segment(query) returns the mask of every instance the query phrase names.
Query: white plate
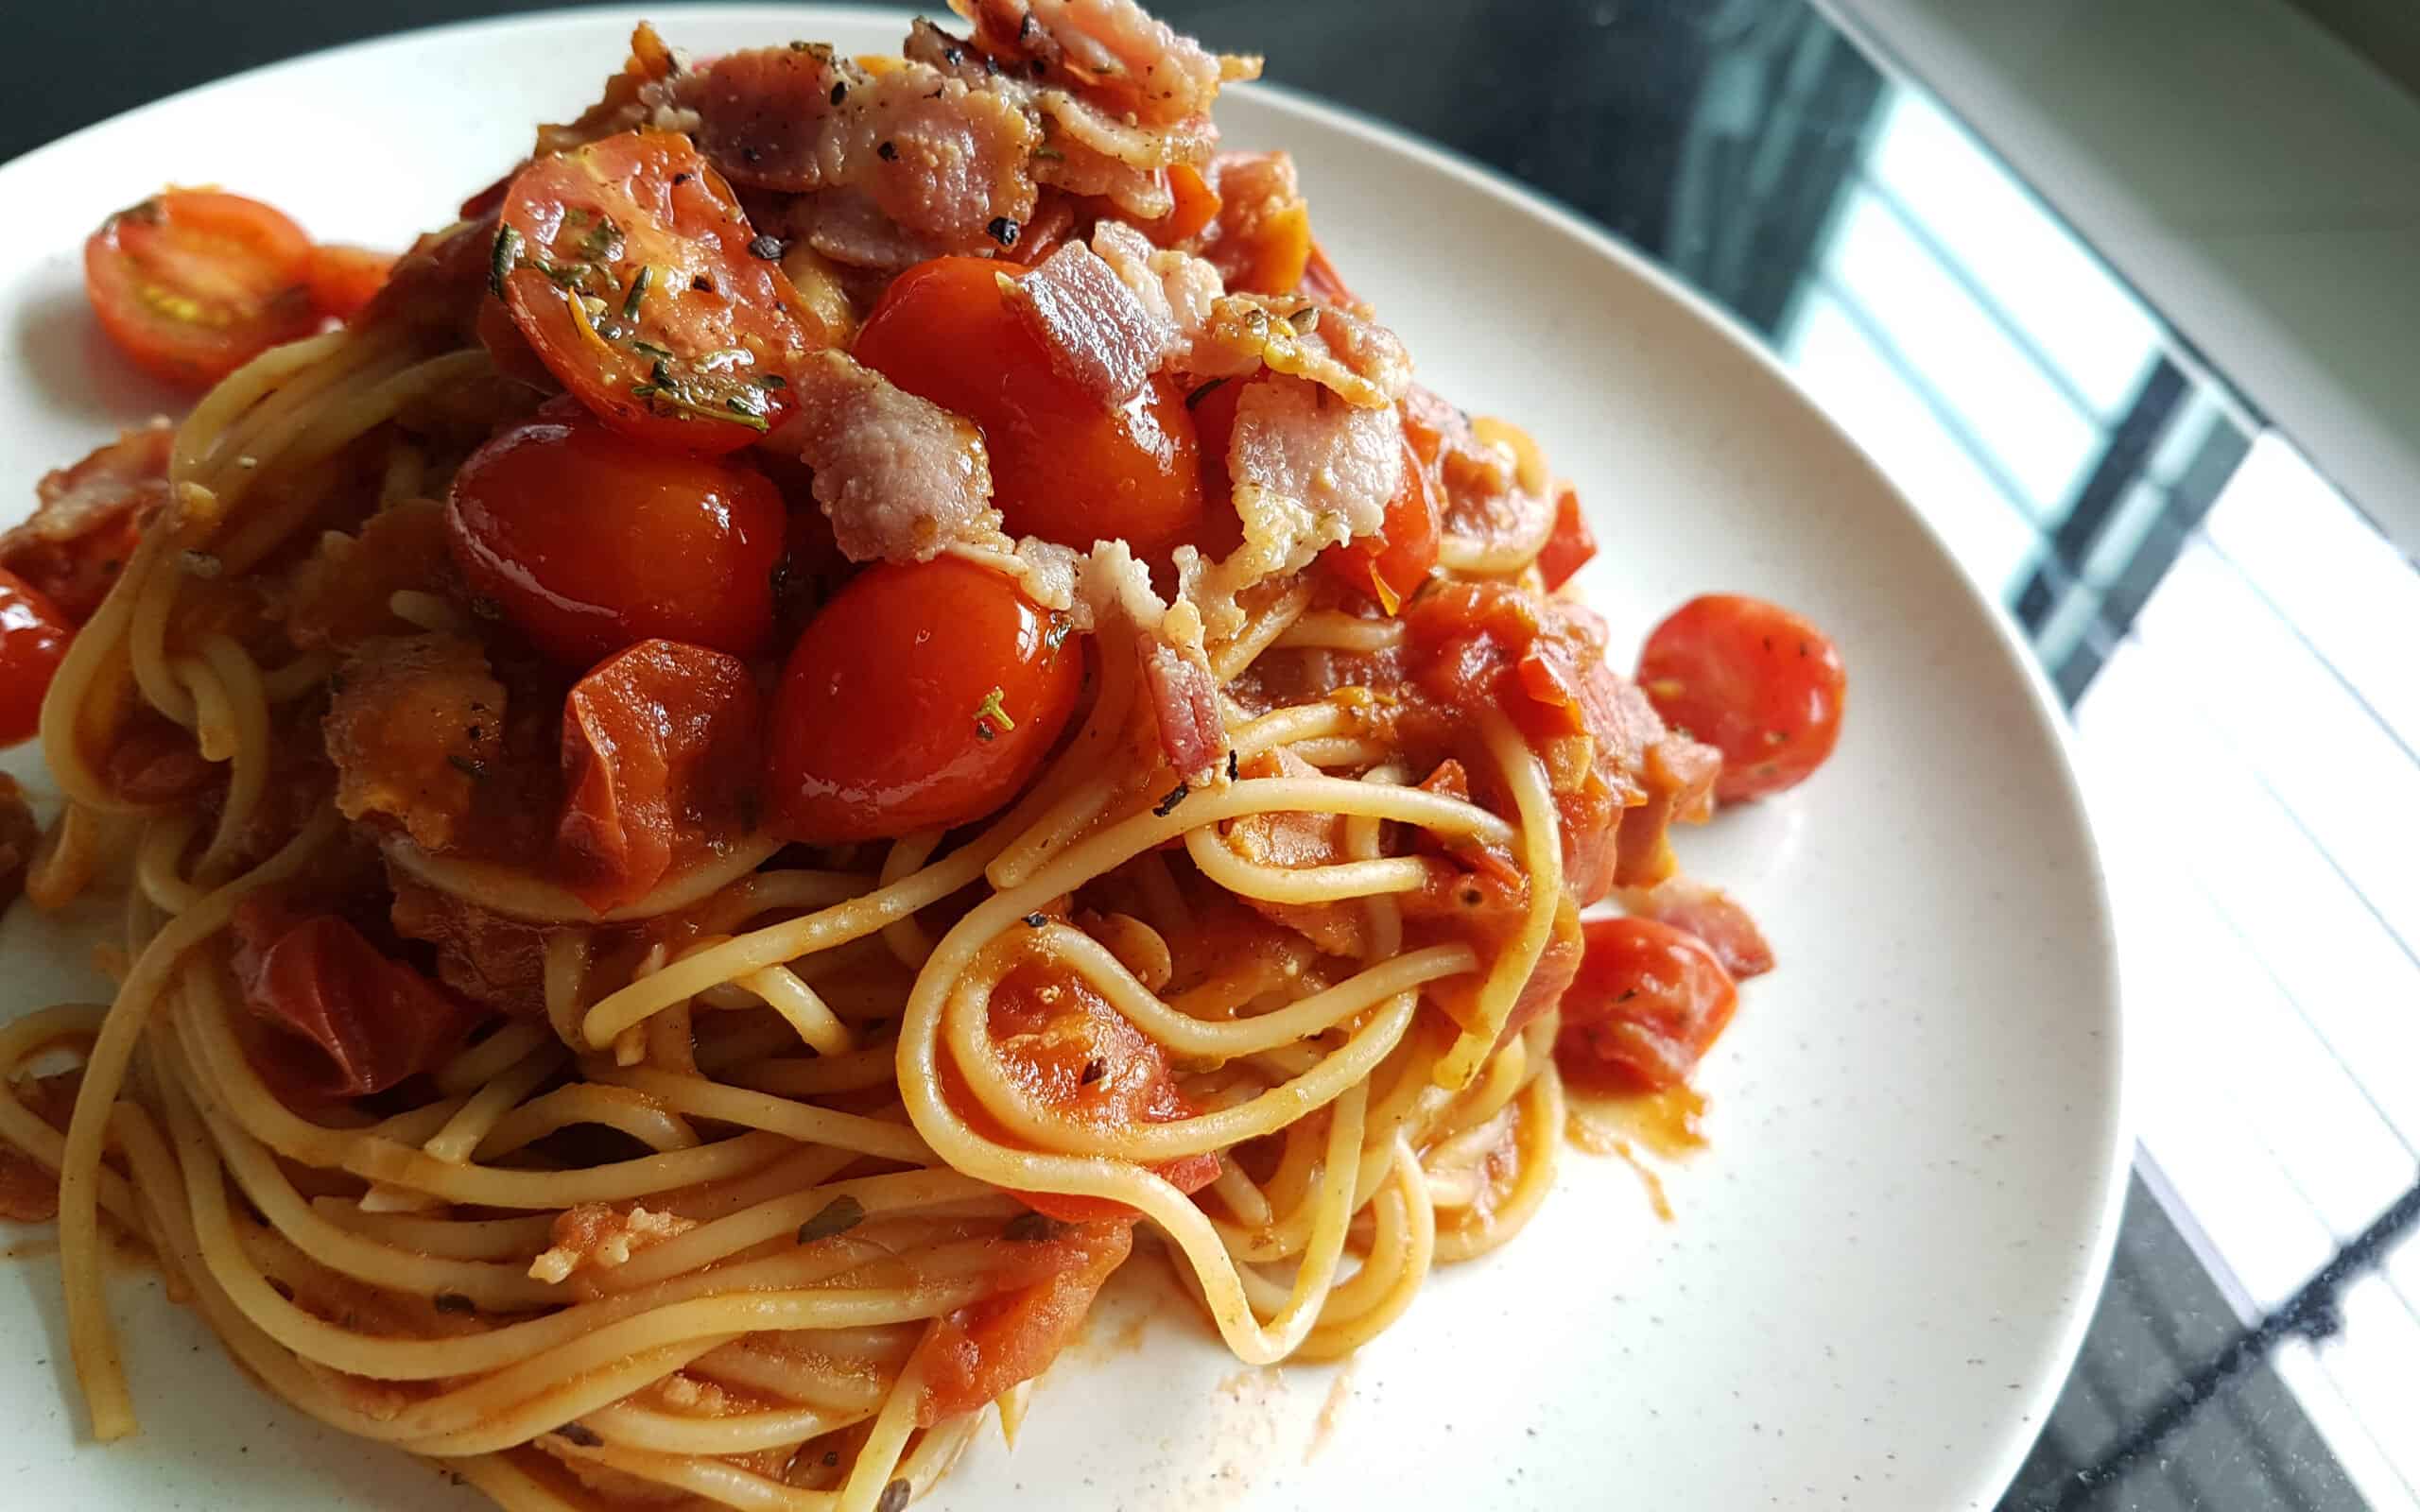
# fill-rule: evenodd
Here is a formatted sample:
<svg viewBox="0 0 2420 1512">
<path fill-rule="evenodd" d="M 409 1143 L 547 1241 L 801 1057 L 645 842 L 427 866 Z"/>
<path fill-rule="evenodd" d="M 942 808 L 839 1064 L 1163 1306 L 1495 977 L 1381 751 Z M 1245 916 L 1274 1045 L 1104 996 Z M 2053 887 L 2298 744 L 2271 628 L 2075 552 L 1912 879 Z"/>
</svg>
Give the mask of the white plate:
<svg viewBox="0 0 2420 1512">
<path fill-rule="evenodd" d="M 2008 627 L 1871 465 L 1721 318 L 1583 224 L 1429 148 L 1281 92 L 1238 90 L 1219 112 L 1230 142 L 1291 149 L 1337 264 L 1404 335 L 1432 387 L 1530 426 L 1581 488 L 1605 548 L 1585 586 L 1627 646 L 1672 604 L 1709 588 L 1756 592 L 1805 610 L 1840 639 L 1855 687 L 1838 756 L 1809 787 L 1681 837 L 1691 868 L 1741 893 L 1777 943 L 1780 971 L 1756 983 L 1705 1074 L 1713 1147 L 1668 1176 L 1677 1222 L 1658 1224 L 1621 1164 L 1574 1156 L 1545 1211 L 1508 1250 L 1438 1276 L 1406 1320 L 1344 1368 L 1244 1372 L 1159 1285 L 1129 1285 L 1120 1305 L 1165 1303 L 1140 1337 L 1110 1317 L 1046 1380 L 1013 1455 L 988 1432 L 936 1498 L 945 1507 L 1589 1506 L 1638 1495 L 1666 1509 L 1987 1507 L 2015 1469 L 2068 1366 L 2107 1255 L 2122 1177 L 2118 1022 L 2105 899 L 2051 703 Z M 0 500 L 27 501 L 37 475 L 176 398 L 129 374 L 85 315 L 77 249 L 102 215 L 164 182 L 220 182 L 282 205 L 323 237 L 397 246 L 514 161 L 536 119 L 568 119 L 620 60 L 634 10 L 563 14 L 418 33 L 279 65 L 153 105 L 0 167 L 17 250 L 0 275 Z M 108 1451 L 79 1442 L 50 1258 L 0 1265 L 0 1500 L 19 1506 L 451 1508 L 476 1501 L 400 1456 L 345 1440 L 267 1400 L 135 1269 L 115 1289 L 145 1434 Z M 890 51 L 904 28 L 882 11 L 665 7 L 670 39 L 702 52 L 805 36 Z M 0 1008 L 13 1011 L 95 987 L 18 911 L 0 938 Z"/>
</svg>

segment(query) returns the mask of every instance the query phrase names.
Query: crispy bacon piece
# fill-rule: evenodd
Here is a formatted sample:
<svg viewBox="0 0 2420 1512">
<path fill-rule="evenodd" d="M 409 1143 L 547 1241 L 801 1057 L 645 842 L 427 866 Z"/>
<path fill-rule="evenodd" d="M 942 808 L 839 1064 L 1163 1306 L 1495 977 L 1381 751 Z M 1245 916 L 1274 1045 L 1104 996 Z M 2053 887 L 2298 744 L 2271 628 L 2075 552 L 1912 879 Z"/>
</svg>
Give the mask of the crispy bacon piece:
<svg viewBox="0 0 2420 1512">
<path fill-rule="evenodd" d="M 249 1009 L 280 1033 L 255 1045 L 255 1063 L 280 1094 L 304 1099 L 340 1099 L 374 1093 L 441 1064 L 458 1048 L 482 1015 L 412 969 L 384 954 L 351 923 L 330 913 L 303 913 L 287 898 L 267 890 L 249 895 L 235 910 L 233 969 Z"/>
<path fill-rule="evenodd" d="M 1011 282 L 1003 293 L 1009 304 L 1042 343 L 1055 370 L 1111 409 L 1132 398 L 1160 368 L 1167 342 L 1165 328 L 1104 260 L 1080 242 L 1063 245 L 1022 278 Z"/>
<path fill-rule="evenodd" d="M 1155 719 L 1160 748 L 1173 769 L 1190 782 L 1206 782 L 1227 750 L 1227 736 L 1217 700 L 1217 684 L 1204 659 L 1197 649 L 1190 654 L 1164 641 L 1153 641 L 1144 653 L 1143 670 L 1147 696 Z"/>
<path fill-rule="evenodd" d="M 1261 66 L 1258 58 L 1217 57 L 1150 15 L 1132 0 L 951 0 L 952 8 L 976 25 L 976 42 L 989 54 L 1041 64 L 1040 77 L 1067 84 L 1113 115 L 1132 117 L 1142 124 L 1162 126 L 1208 113 L 1223 81 L 1257 77 Z"/>
<path fill-rule="evenodd" d="M 1396 419 L 1391 410 L 1364 408 L 1338 402 L 1315 385 L 1279 375 L 1247 387 L 1239 399 L 1227 460 L 1249 539 L 1253 513 L 1266 512 L 1301 521 L 1289 534 L 1305 552 L 1379 530 L 1387 505 L 1400 485 L 1403 461 Z"/>
<path fill-rule="evenodd" d="M 831 523 L 840 552 L 851 560 L 926 560 L 952 543 L 996 534 L 999 517 L 989 504 L 993 484 L 982 437 L 970 422 L 898 387 L 840 352 L 813 353 L 791 379 L 799 397 L 799 412 L 781 437 L 814 472 L 812 490 Z"/>
<path fill-rule="evenodd" d="M 389 865 L 388 879 L 392 897 L 389 921 L 400 936 L 435 945 L 439 978 L 450 989 L 491 1009 L 522 1017 L 539 1017 L 543 1012 L 546 928 L 501 916 L 452 894 L 418 883 Z"/>
<path fill-rule="evenodd" d="M 476 785 L 502 756 L 506 694 L 478 642 L 455 634 L 374 638 L 360 644 L 333 679 L 336 690 L 322 726 L 328 757 L 337 769 L 337 806 L 349 818 L 392 820 L 424 849 L 440 851 L 454 845 L 473 805 Z"/>
<path fill-rule="evenodd" d="M 330 530 L 311 555 L 296 568 L 289 583 L 286 628 L 297 647 L 350 646 L 367 639 L 408 630 L 388 607 L 397 590 L 432 591 L 449 575 L 443 505 L 434 500 L 409 498 L 371 516 L 355 536 Z"/>
<path fill-rule="evenodd" d="M 36 486 L 38 507 L 32 517 L 0 536 L 0 566 L 17 575 L 79 627 L 96 610 L 138 542 L 143 526 L 168 502 L 167 470 L 174 434 L 164 420 L 126 431 L 73 466 L 46 473 Z"/>
<path fill-rule="evenodd" d="M 643 899 L 665 877 L 697 836 L 735 838 L 751 827 L 755 777 L 760 765 L 761 698 L 748 666 L 735 657 L 674 641 L 649 640 L 619 652 L 584 676 L 565 699 L 562 751 L 568 795 L 556 847 L 581 900 L 600 914 Z"/>
</svg>

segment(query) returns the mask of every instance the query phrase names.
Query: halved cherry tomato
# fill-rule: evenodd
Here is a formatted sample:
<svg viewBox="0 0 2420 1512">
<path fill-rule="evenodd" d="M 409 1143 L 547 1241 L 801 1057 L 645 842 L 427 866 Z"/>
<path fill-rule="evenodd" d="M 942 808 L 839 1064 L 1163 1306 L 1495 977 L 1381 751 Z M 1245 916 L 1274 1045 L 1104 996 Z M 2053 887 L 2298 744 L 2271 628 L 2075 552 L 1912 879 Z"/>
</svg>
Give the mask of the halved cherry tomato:
<svg viewBox="0 0 2420 1512">
<path fill-rule="evenodd" d="M 1084 550 L 1098 539 L 1124 538 L 1139 557 L 1156 558 L 1186 540 L 1203 513 L 1195 434 L 1180 390 L 1163 376 L 1115 412 L 1054 370 L 1044 346 L 1002 299 L 998 279 L 1021 276 L 1023 268 L 982 258 L 947 256 L 912 266 L 893 281 L 856 338 L 855 356 L 903 388 L 972 420 L 985 434 L 994 495 L 1011 535 L 1030 534 Z"/>
<path fill-rule="evenodd" d="M 397 260 L 393 255 L 356 246 L 320 245 L 312 248 L 304 273 L 314 305 L 321 315 L 346 320 L 369 304 L 384 285 Z"/>
<path fill-rule="evenodd" d="M 1420 460 L 1408 440 L 1402 445 L 1403 473 L 1400 487 L 1388 504 L 1379 533 L 1326 548 L 1318 558 L 1322 567 L 1336 578 L 1373 597 L 1390 616 L 1423 585 L 1439 556 L 1440 517 Z"/>
<path fill-rule="evenodd" d="M 232 965 L 250 1010 L 279 1032 L 254 1043 L 254 1062 L 272 1085 L 292 1100 L 331 1100 L 368 1095 L 435 1067 L 454 1052 L 484 1015 L 421 972 L 385 954 L 351 922 L 330 913 L 308 913 L 268 891 L 260 891 L 238 904 L 233 922 L 238 943 Z"/>
<path fill-rule="evenodd" d="M 775 697 L 769 732 L 767 791 L 771 831 L 787 838 L 821 843 L 884 837 L 979 817 L 1010 799 L 1041 764 L 1072 713 L 1081 681 L 1081 655 L 1063 617 L 1046 615 L 1004 575 L 946 556 L 918 564 L 876 564 L 851 581 L 811 621 L 791 653 Z"/>
<path fill-rule="evenodd" d="M 42 701 L 74 634 L 63 614 L 43 595 L 13 574 L 0 568 L 0 746 L 13 745 L 31 737 L 37 730 Z"/>
<path fill-rule="evenodd" d="M 1588 921 L 1583 927 L 1585 949 L 1577 977 L 1561 999 L 1562 1023 L 1555 1051 L 1558 1066 L 1574 1080 L 1605 1082 L 1653 1091 L 1684 1083 L 1731 1019 L 1737 1004 L 1736 984 L 1711 951 L 1698 937 L 1652 919 L 1628 917 Z"/>
<path fill-rule="evenodd" d="M 1713 594 L 1692 599 L 1652 630 L 1642 652 L 1637 680 L 1665 721 L 1720 749 L 1724 763 L 1715 792 L 1724 801 L 1750 799 L 1784 790 L 1804 781 L 1828 758 L 1837 743 L 1846 691 L 1845 670 L 1834 643 L 1804 617 L 1767 601 L 1743 595 Z"/>
<path fill-rule="evenodd" d="M 1545 586 L 1550 592 L 1559 588 L 1598 553 L 1599 546 L 1579 502 L 1576 490 L 1565 484 L 1558 492 L 1554 528 L 1536 559 Z"/>
<path fill-rule="evenodd" d="M 474 454 L 456 473 L 445 513 L 449 549 L 474 592 L 488 596 L 543 650 L 569 664 L 582 666 L 641 640 L 663 637 L 747 657 L 764 649 L 773 626 L 772 573 L 782 558 L 786 516 L 783 497 L 769 479 L 743 462 L 669 452 L 630 438 L 561 399 L 528 421 L 507 429 Z"/>
<path fill-rule="evenodd" d="M 801 352 L 821 342 L 821 325 L 781 271 L 777 257 L 763 256 L 735 195 L 683 135 L 653 131 L 623 133 L 532 163 L 515 177 L 507 195 L 493 263 L 493 279 L 530 344 L 566 388 L 608 422 L 637 438 L 697 453 L 724 453 L 747 445 L 779 421 L 793 404 L 782 381 Z"/>
<path fill-rule="evenodd" d="M 112 341 L 147 370 L 171 383 L 198 387 L 215 382 L 269 348 L 311 334 L 319 318 L 305 281 L 312 245 L 299 226 L 271 206 L 217 191 L 169 190 L 110 216 L 85 244 L 85 286 L 96 318 Z"/>
</svg>

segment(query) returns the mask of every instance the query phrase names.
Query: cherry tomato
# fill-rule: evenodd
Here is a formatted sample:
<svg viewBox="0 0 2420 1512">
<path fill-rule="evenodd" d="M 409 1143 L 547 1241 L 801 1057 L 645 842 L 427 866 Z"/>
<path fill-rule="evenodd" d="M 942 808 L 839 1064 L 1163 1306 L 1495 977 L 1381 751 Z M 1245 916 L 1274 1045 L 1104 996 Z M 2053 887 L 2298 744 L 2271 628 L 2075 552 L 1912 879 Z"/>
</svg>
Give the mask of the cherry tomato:
<svg viewBox="0 0 2420 1512">
<path fill-rule="evenodd" d="M 1566 484 L 1557 494 L 1555 526 L 1536 559 L 1545 586 L 1550 592 L 1559 588 L 1598 554 L 1599 546 L 1579 502 L 1576 490 Z"/>
<path fill-rule="evenodd" d="M 684 136 L 663 132 L 627 132 L 536 161 L 515 177 L 506 197 L 492 273 L 527 340 L 566 388 L 608 422 L 636 438 L 695 453 L 724 453 L 747 445 L 779 421 L 792 404 L 781 379 L 821 329 L 774 259 L 751 251 L 756 238 L 731 190 Z"/>
<path fill-rule="evenodd" d="M 12 573 L 0 568 L 0 746 L 13 745 L 31 737 L 37 730 L 42 701 L 74 634 L 65 618 L 49 600 Z"/>
<path fill-rule="evenodd" d="M 1011 535 L 1030 534 L 1083 550 L 1098 539 L 1122 537 L 1144 558 L 1158 557 L 1186 540 L 1203 513 L 1195 433 L 1178 388 L 1161 377 L 1115 412 L 1054 370 L 1043 343 L 1003 301 L 997 280 L 1023 274 L 1018 266 L 976 257 L 946 257 L 917 265 L 895 278 L 856 338 L 855 356 L 902 387 L 973 421 L 985 434 L 997 506 Z"/>
<path fill-rule="evenodd" d="M 1042 763 L 1073 711 L 1081 680 L 1080 650 L 1066 642 L 1066 623 L 1034 607 L 1008 576 L 944 556 L 918 564 L 876 564 L 851 581 L 813 618 L 792 651 L 776 694 L 769 729 L 767 791 L 772 832 L 797 841 L 834 842 L 883 837 L 977 818 L 1011 799 Z"/>
<path fill-rule="evenodd" d="M 1584 953 L 1577 977 L 1562 998 L 1562 1024 L 1555 1052 L 1558 1065 L 1576 1080 L 1608 1081 L 1653 1092 L 1684 1082 L 1729 1022 L 1737 1006 L 1737 986 L 1713 953 L 1696 936 L 1649 919 L 1625 917 L 1589 921 L 1583 926 Z"/>
<path fill-rule="evenodd" d="M 456 473 L 445 513 L 449 549 L 474 592 L 491 598 L 542 650 L 580 667 L 640 640 L 662 637 L 746 657 L 765 649 L 773 623 L 772 574 L 784 552 L 785 504 L 771 481 L 743 463 L 670 452 L 631 440 L 566 401 L 557 401 L 529 421 L 507 429 L 475 452 Z"/>
<path fill-rule="evenodd" d="M 171 383 L 199 387 L 215 382 L 269 348 L 311 334 L 319 319 L 305 281 L 312 246 L 304 232 L 285 215 L 256 200 L 215 191 L 169 190 L 110 216 L 85 244 L 85 286 L 96 318 L 112 340 L 146 369 Z"/>
<path fill-rule="evenodd" d="M 1421 461 L 1407 440 L 1402 447 L 1403 479 L 1395 495 L 1389 501 L 1380 532 L 1325 549 L 1318 560 L 1330 575 L 1374 598 L 1391 615 L 1424 584 L 1439 555 L 1439 516 Z"/>
<path fill-rule="evenodd" d="M 237 943 L 233 965 L 248 1008 L 278 1032 L 254 1042 L 253 1060 L 271 1084 L 294 1101 L 342 1099 L 371 1094 L 439 1065 L 458 1049 L 483 1015 L 413 968 L 387 956 L 347 920 L 331 913 L 306 914 L 274 893 L 262 890 L 238 904 L 233 921 Z"/>
<path fill-rule="evenodd" d="M 1012 1283 L 1009 1288 L 942 1317 L 918 1346 L 924 1394 L 917 1406 L 917 1423 L 927 1427 L 947 1418 L 980 1410 L 1019 1383 L 1041 1374 L 1080 1327 L 1101 1284 L 1132 1250 L 1132 1223 L 1087 1223 L 1037 1238 L 1005 1238 L 994 1242 L 1001 1278 Z"/>
<path fill-rule="evenodd" d="M 1665 721 L 1720 749 L 1724 765 L 1715 789 L 1718 798 L 1731 802 L 1767 796 L 1802 782 L 1829 757 L 1839 737 L 1846 689 L 1845 670 L 1833 642 L 1804 617 L 1767 601 L 1743 595 L 1711 594 L 1687 602 L 1651 632 L 1642 652 L 1637 680 Z"/>
<path fill-rule="evenodd" d="M 312 247 L 304 272 L 314 307 L 322 315 L 347 320 L 370 303 L 384 285 L 396 262 L 395 256 L 357 246 L 323 245 Z"/>
</svg>

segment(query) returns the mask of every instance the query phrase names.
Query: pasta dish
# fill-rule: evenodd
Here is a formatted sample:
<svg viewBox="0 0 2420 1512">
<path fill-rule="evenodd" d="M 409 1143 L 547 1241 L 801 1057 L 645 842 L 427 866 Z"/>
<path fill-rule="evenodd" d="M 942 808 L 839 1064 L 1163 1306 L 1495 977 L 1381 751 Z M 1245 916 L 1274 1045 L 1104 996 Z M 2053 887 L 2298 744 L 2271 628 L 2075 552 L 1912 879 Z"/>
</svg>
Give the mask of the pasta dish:
<svg viewBox="0 0 2420 1512">
<path fill-rule="evenodd" d="M 1431 1271 L 1510 1240 L 1551 1189 L 1567 1093 L 1677 1098 L 1771 952 L 1736 902 L 1680 872 L 1671 831 L 1800 782 L 1833 748 L 1846 685 L 1832 644 L 1789 610 L 1736 594 L 1693 599 L 1651 635 L 1630 677 L 1579 588 L 1618 589 L 1578 496 L 1523 430 L 1441 399 L 1319 242 L 1290 159 L 1220 149 L 1212 102 L 1258 60 L 1215 56 L 1121 0 L 955 0 L 960 29 L 917 21 L 898 56 L 849 57 L 809 40 L 693 59 L 642 26 L 598 100 L 400 257 L 318 244 L 280 211 L 223 189 L 167 188 L 110 217 L 85 249 L 93 315 L 129 358 L 198 396 L 182 419 L 128 432 L 43 481 L 38 512 L 0 540 L 0 742 L 38 737 L 59 804 L 0 794 L 0 876 L 35 909 L 122 897 L 122 930 L 95 953 L 115 994 L 0 1022 L 0 1217 L 58 1223 L 75 1375 L 95 1439 L 137 1426 L 102 1281 L 107 1244 L 137 1245 L 256 1382 L 320 1422 L 436 1461 L 510 1509 L 700 1507 L 892 1512 L 932 1487 L 994 1406 L 1007 1431 L 1115 1268 L 1156 1248 L 1241 1362 L 1340 1358 L 1403 1316 Z"/>
</svg>

